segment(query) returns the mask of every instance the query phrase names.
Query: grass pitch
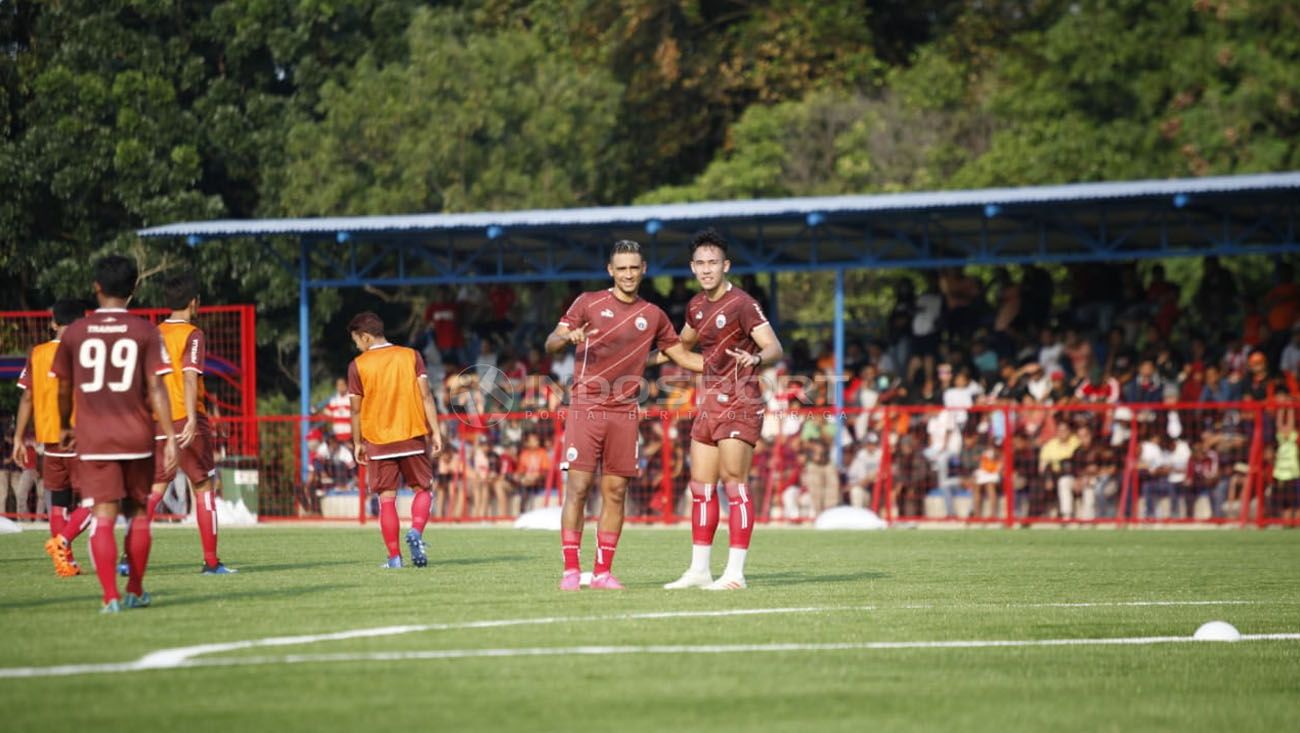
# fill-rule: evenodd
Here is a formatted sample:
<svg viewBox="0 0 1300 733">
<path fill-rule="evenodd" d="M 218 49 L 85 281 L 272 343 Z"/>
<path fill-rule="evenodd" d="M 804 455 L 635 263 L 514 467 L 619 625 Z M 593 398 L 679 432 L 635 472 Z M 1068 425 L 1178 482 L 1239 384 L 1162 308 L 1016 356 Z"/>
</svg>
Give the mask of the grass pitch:
<svg viewBox="0 0 1300 733">
<path fill-rule="evenodd" d="M 198 666 L 129 671 L 97 671 L 67 676 L 0 679 L 5 731 L 74 729 L 222 731 L 421 730 L 779 731 L 866 730 L 1261 730 L 1290 728 L 1300 705 L 1300 640 L 987 648 L 866 648 L 872 642 L 1014 641 L 1189 636 L 1205 620 L 1227 619 L 1245 634 L 1300 632 L 1300 531 L 907 531 L 836 533 L 758 528 L 746 592 L 662 591 L 689 559 L 689 531 L 628 528 L 614 564 L 628 591 L 559 593 L 559 540 L 551 533 L 430 527 L 430 568 L 384 571 L 378 528 L 254 528 L 223 531 L 222 558 L 242 572 L 226 577 L 199 577 L 198 536 L 192 528 L 159 528 L 147 583 L 155 606 L 110 617 L 97 616 L 100 588 L 92 575 L 59 580 L 41 549 L 43 530 L 0 538 L 0 668 L 132 662 L 159 650 L 231 642 L 231 646 L 179 655 Z M 235 642 L 292 636 L 304 638 L 271 646 L 238 647 Z M 413 627 L 361 638 L 343 632 L 391 626 Z M 715 550 L 715 574 L 726 555 L 724 528 Z M 594 540 L 589 529 L 583 552 L 588 570 Z"/>
</svg>

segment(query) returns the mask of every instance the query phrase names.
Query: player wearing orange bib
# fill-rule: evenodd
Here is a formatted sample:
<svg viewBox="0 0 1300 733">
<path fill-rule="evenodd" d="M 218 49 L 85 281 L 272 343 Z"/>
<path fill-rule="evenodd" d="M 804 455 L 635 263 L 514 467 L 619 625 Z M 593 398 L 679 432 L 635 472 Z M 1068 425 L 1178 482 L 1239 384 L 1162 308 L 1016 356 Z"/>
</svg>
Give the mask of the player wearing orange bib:
<svg viewBox="0 0 1300 733">
<path fill-rule="evenodd" d="M 206 390 L 202 379 L 206 358 L 206 341 L 204 333 L 193 324 L 198 308 L 198 283 L 192 274 L 184 273 L 168 279 L 164 285 L 164 303 L 173 313 L 157 327 L 175 370 L 163 378 L 169 403 L 179 450 L 178 466 L 167 470 L 160 453 L 165 438 L 160 425 L 155 437 L 158 445 L 152 488 L 148 504 L 148 516 L 151 521 L 169 483 L 175 479 L 178 468 L 183 471 L 193 490 L 195 514 L 200 536 L 203 558 L 202 575 L 232 574 L 237 571 L 224 565 L 217 554 L 218 536 L 218 520 L 212 483 L 215 472 L 211 427 L 206 408 Z"/>
<path fill-rule="evenodd" d="M 425 567 L 428 560 L 422 535 L 428 520 L 432 501 L 433 459 L 442 449 L 441 430 L 423 359 L 416 350 L 387 342 L 382 320 L 373 312 L 362 312 L 349 323 L 349 333 L 360 354 L 349 364 L 347 380 L 350 398 L 354 454 L 357 462 L 367 466 L 370 488 L 380 496 L 380 528 L 389 557 L 382 567 L 402 568 L 399 539 L 400 525 L 396 507 L 397 490 L 402 481 L 416 493 L 411 506 L 411 526 L 405 537 L 415 567 Z"/>
<path fill-rule="evenodd" d="M 54 335 L 53 340 L 34 346 L 17 384 L 23 391 L 19 407 L 14 438 L 14 460 L 21 466 L 25 449 L 23 442 L 29 422 L 34 422 L 36 440 L 44 446 L 44 456 L 40 471 L 42 480 L 49 495 L 49 524 L 52 540 L 61 536 L 66 540 L 67 554 L 53 553 L 54 545 L 46 548 L 54 560 L 56 573 L 62 577 L 79 575 L 81 571 L 71 552 L 71 542 L 88 527 L 91 514 L 91 502 L 84 502 L 73 511 L 74 495 L 77 485 L 77 458 L 75 449 L 61 449 L 58 404 L 58 381 L 49 374 L 62 335 L 67 326 L 82 316 L 86 309 L 83 303 L 73 300 L 62 300 L 54 304 L 51 325 Z"/>
<path fill-rule="evenodd" d="M 700 587 L 711 590 L 733 590 L 745 588 L 744 568 L 755 518 L 754 505 L 747 483 L 763 417 L 764 408 L 757 370 L 783 358 L 782 346 L 756 300 L 726 280 L 730 265 L 725 238 L 712 228 L 698 232 L 690 242 L 691 268 L 702 290 L 688 304 L 687 319 L 680 336 L 687 348 L 698 346 L 704 360 L 704 378 L 691 435 L 689 487 L 692 495 L 692 561 L 687 571 L 677 580 L 663 586 L 669 589 Z M 719 520 L 719 490 L 727 495 L 729 507 L 729 555 L 724 573 L 715 581 L 710 570 L 711 547 Z"/>
</svg>

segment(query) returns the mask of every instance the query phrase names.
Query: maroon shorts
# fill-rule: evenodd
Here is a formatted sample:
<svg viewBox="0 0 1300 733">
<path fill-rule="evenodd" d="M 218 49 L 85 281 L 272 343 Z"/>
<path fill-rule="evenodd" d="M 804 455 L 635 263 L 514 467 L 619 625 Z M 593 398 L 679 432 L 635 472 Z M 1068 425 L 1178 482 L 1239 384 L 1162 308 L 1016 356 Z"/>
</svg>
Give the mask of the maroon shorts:
<svg viewBox="0 0 1300 733">
<path fill-rule="evenodd" d="M 756 444 L 760 436 L 763 417 L 763 410 L 754 408 L 738 409 L 729 409 L 719 405 L 702 407 L 694 420 L 691 431 L 691 440 L 714 447 L 719 441 L 727 439 L 737 439 L 752 446 Z"/>
<path fill-rule="evenodd" d="M 93 500 L 96 504 L 113 502 L 127 499 L 142 506 L 147 502 L 151 488 L 151 480 L 154 474 L 154 459 L 150 457 L 130 460 L 80 460 L 77 471 L 78 489 L 83 497 Z"/>
<path fill-rule="evenodd" d="M 390 458 L 372 459 L 368 462 L 367 470 L 370 491 L 374 493 L 397 490 L 404 479 L 407 486 L 414 490 L 430 489 L 433 481 L 433 471 L 432 462 L 427 452 Z"/>
<path fill-rule="evenodd" d="M 635 412 L 597 408 L 570 408 L 566 419 L 564 441 L 565 449 L 560 469 L 594 472 L 599 463 L 605 474 L 629 478 L 638 476 L 639 442 L 639 415 Z"/>
<path fill-rule="evenodd" d="M 215 471 L 215 467 L 210 430 L 204 420 L 200 420 L 194 441 L 185 448 L 178 447 L 178 467 L 186 476 L 192 485 L 196 485 L 211 478 Z M 166 472 L 163 453 L 166 440 L 155 440 L 156 445 L 154 458 L 155 470 L 153 481 L 156 485 L 169 483 L 176 477 L 176 471 Z M 186 420 L 180 420 L 175 423 L 174 429 L 178 440 Z"/>
<path fill-rule="evenodd" d="M 72 489 L 80 481 L 77 472 L 78 459 L 74 456 L 51 455 L 50 450 L 58 451 L 57 444 L 46 444 L 46 450 L 41 470 L 41 479 L 47 491 L 60 491 Z"/>
</svg>

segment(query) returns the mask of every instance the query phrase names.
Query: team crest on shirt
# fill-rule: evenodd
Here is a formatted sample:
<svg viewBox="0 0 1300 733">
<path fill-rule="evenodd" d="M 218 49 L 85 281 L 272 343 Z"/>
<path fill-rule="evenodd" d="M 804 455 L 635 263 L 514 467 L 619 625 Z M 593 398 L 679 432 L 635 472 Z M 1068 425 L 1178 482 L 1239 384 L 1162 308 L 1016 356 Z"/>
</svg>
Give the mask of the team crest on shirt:
<svg viewBox="0 0 1300 733">
<path fill-rule="evenodd" d="M 727 321 L 725 314 L 719 313 L 715 319 L 715 326 L 719 329 L 723 328 L 726 325 Z"/>
<path fill-rule="evenodd" d="M 601 317 L 611 318 L 614 316 L 614 312 L 610 309 L 603 309 L 600 313 Z"/>
<path fill-rule="evenodd" d="M 646 318 L 642 316 L 639 316 L 635 319 L 634 324 L 637 330 L 641 331 L 645 331 L 648 326 L 648 322 Z"/>
<path fill-rule="evenodd" d="M 579 454 L 576 446 L 570 446 L 566 452 L 566 460 L 570 462 L 575 461 L 578 457 Z"/>
</svg>

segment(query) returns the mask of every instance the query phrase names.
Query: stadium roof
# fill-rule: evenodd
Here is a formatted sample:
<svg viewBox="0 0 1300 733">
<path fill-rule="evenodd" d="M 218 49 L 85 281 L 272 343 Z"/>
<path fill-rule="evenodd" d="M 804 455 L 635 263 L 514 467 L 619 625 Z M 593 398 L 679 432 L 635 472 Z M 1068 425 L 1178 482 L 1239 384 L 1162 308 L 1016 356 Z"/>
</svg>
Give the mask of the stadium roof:
<svg viewBox="0 0 1300 733">
<path fill-rule="evenodd" d="M 1132 258 L 1298 252 L 1296 221 L 1300 190 L 1300 171 L 1274 174 L 949 191 L 522 211 L 190 222 L 143 229 L 142 238 L 181 237 L 193 244 L 231 238 L 252 238 L 268 242 L 296 238 L 310 254 L 308 287 L 562 280 L 606 277 L 603 268 L 608 245 L 618 239 L 636 239 L 646 246 L 651 274 L 688 274 L 687 257 L 681 244 L 691 231 L 706 225 L 716 226 L 730 238 L 735 272 L 782 271 L 1116 260 Z"/>
</svg>

